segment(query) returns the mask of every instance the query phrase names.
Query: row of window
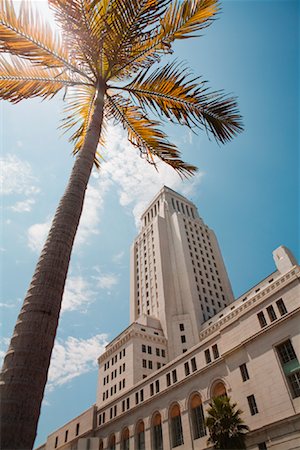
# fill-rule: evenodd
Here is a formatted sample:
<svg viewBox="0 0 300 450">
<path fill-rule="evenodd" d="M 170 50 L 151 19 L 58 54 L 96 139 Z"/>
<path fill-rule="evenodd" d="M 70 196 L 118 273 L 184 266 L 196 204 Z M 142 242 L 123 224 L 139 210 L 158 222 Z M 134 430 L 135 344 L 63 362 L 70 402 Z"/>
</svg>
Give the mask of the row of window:
<svg viewBox="0 0 300 450">
<path fill-rule="evenodd" d="M 111 396 L 117 393 L 117 384 L 111 386 L 110 390 L 108 389 L 102 393 L 102 399 L 103 401 L 109 398 L 109 391 Z M 119 391 L 125 388 L 125 378 L 121 380 L 119 382 Z"/>
<path fill-rule="evenodd" d="M 103 380 L 103 384 L 105 385 L 109 382 L 110 378 L 112 380 L 116 378 L 118 374 L 118 369 L 114 369 L 116 370 L 112 371 L 110 375 L 105 376 Z M 119 375 L 121 375 L 124 371 L 125 373 L 125 363 L 123 363 L 123 364 L 119 366 Z"/>
<path fill-rule="evenodd" d="M 118 354 L 117 354 L 113 356 L 111 360 L 107 361 L 104 365 L 104 371 L 105 371 L 110 368 L 110 364 L 113 365 L 117 363 L 118 358 Z M 119 358 L 120 360 L 124 357 L 126 353 L 125 348 L 119 352 Z"/>
<path fill-rule="evenodd" d="M 144 217 L 144 226 L 145 226 L 158 214 L 159 214 L 160 203 L 159 199 L 155 205 L 154 203 L 154 205 L 151 209 Z"/>
<path fill-rule="evenodd" d="M 174 210 L 178 212 L 193 218 L 194 220 L 195 218 L 194 212 L 193 208 L 188 205 L 181 202 L 173 198 L 171 198 L 172 205 Z"/>
<path fill-rule="evenodd" d="M 287 314 L 287 309 L 284 303 L 283 299 L 280 299 L 276 301 L 276 305 L 278 312 L 280 316 Z M 276 320 L 277 319 L 277 315 L 273 305 L 269 305 L 266 309 L 270 322 L 272 322 Z M 260 311 L 257 315 L 261 328 L 262 328 L 268 325 L 265 315 L 264 311 Z"/>
<path fill-rule="evenodd" d="M 189 403 L 189 413 L 192 439 L 196 440 L 207 435 L 205 423 L 205 419 L 201 396 L 197 392 L 191 396 Z M 171 448 L 175 448 L 184 444 L 183 430 L 181 416 L 181 410 L 179 404 L 175 403 L 170 407 L 168 418 Z M 160 412 L 153 413 L 151 421 L 151 448 L 155 450 L 164 450 L 164 442 L 162 426 L 162 418 Z M 141 419 L 135 428 L 135 448 L 138 450 L 145 450 L 145 428 L 144 423 Z M 130 435 L 128 427 L 125 427 L 121 434 L 121 450 L 130 450 Z M 247 399 L 251 415 L 258 414 L 258 409 L 254 395 L 249 395 Z M 108 450 L 116 450 L 116 442 L 115 435 L 113 434 L 109 437 L 108 444 Z M 223 389 L 218 389 L 219 395 L 227 395 L 225 387 L 221 382 Z M 99 449 L 103 449 L 103 444 L 102 442 Z M 126 407 L 129 410 L 129 402 Z M 125 401 L 124 402 L 124 410 L 125 412 Z"/>
<path fill-rule="evenodd" d="M 80 423 L 77 423 L 75 429 L 75 436 L 77 436 L 79 435 L 80 427 Z M 65 430 L 64 438 L 64 442 L 65 444 L 68 440 L 69 432 L 68 428 L 67 430 Z M 57 435 L 55 438 L 54 448 L 55 447 L 56 449 L 59 443 L 59 439 Z"/>
<path fill-rule="evenodd" d="M 151 346 L 147 346 L 144 344 L 142 344 L 142 352 L 145 353 L 152 354 L 152 348 Z M 156 356 L 166 357 L 165 356 L 165 349 L 155 348 Z"/>
<path fill-rule="evenodd" d="M 211 350 L 210 352 L 210 349 L 209 348 L 204 351 L 205 359 L 207 364 L 211 362 L 212 360 L 211 356 L 211 352 L 212 351 L 212 354 L 214 358 L 215 359 L 219 358 L 219 352 L 217 344 L 214 344 L 211 348 Z"/>
</svg>

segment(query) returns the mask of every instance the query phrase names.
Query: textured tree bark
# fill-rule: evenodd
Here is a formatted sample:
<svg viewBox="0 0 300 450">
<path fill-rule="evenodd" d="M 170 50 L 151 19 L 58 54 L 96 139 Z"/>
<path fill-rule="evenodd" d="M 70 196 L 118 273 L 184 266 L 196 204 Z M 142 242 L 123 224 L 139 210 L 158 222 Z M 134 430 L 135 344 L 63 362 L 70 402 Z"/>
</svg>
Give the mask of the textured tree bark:
<svg viewBox="0 0 300 450">
<path fill-rule="evenodd" d="M 37 425 L 46 382 L 53 347 L 57 329 L 62 298 L 73 244 L 82 211 L 86 189 L 93 165 L 94 158 L 100 135 L 103 116 L 104 87 L 100 87 L 96 96 L 94 110 L 84 144 L 75 161 L 67 188 L 59 204 L 46 242 L 42 251 L 23 305 L 18 317 L 9 348 L 4 361 L 0 379 L 1 406 L 0 413 L 0 437 L 2 450 L 27 450 L 32 449 L 36 435 Z"/>
</svg>

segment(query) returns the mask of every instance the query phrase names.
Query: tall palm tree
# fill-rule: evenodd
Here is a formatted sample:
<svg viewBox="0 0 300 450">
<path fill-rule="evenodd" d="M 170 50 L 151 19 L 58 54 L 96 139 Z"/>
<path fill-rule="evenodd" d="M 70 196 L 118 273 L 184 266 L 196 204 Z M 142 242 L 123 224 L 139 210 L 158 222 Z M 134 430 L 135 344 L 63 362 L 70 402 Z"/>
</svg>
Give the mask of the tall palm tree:
<svg viewBox="0 0 300 450">
<path fill-rule="evenodd" d="M 237 403 L 231 403 L 230 398 L 225 395 L 223 396 L 215 397 L 210 404 L 210 408 L 207 410 L 208 416 L 206 419 L 206 426 L 208 427 L 210 436 L 207 443 L 213 444 L 214 449 L 230 450 L 235 449 L 246 449 L 245 440 L 245 432 L 249 431 L 249 427 L 245 425 L 240 416 L 243 412 L 239 409 L 235 410 Z"/>
<path fill-rule="evenodd" d="M 150 72 L 150 68 L 164 55 L 172 52 L 172 45 L 175 40 L 188 38 L 211 23 L 218 9 L 218 0 L 49 0 L 61 30 L 56 33 L 27 2 L 22 2 L 17 13 L 11 0 L 0 0 L 0 98 L 16 103 L 24 99 L 36 97 L 50 98 L 62 90 L 68 99 L 63 127 L 74 130 L 72 136 L 76 158 L 66 190 L 60 202 L 17 321 L 1 374 L 1 449 L 32 449 L 57 326 L 72 247 L 82 210 L 87 183 L 94 163 L 99 167 L 101 155 L 96 152 L 103 127 L 110 119 L 122 124 L 130 141 L 147 161 L 155 166 L 160 159 L 172 167 L 182 176 L 192 175 L 197 168 L 182 161 L 178 149 L 169 141 L 160 126 L 163 119 L 191 127 L 205 128 L 222 144 L 242 130 L 241 121 L 234 98 L 226 98 L 222 92 L 209 92 L 206 83 L 192 76 L 189 70 L 176 61 Z M 159 121 L 149 118 L 149 112 L 159 114 Z"/>
</svg>

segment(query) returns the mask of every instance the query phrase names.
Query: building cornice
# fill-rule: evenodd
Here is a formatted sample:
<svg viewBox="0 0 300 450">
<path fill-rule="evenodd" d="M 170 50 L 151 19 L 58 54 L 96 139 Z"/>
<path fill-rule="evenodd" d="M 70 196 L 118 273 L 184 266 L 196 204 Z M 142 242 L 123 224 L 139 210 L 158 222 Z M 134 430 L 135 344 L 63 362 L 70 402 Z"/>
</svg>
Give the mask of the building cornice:
<svg viewBox="0 0 300 450">
<path fill-rule="evenodd" d="M 208 337 L 225 326 L 232 324 L 232 319 L 236 319 L 237 316 L 240 315 L 253 307 L 260 301 L 264 300 L 271 295 L 275 294 L 294 280 L 299 279 L 300 270 L 299 266 L 294 266 L 291 270 L 275 280 L 269 285 L 264 288 L 261 288 L 261 290 L 250 298 L 245 301 L 223 317 L 199 333 L 200 342 Z"/>
</svg>

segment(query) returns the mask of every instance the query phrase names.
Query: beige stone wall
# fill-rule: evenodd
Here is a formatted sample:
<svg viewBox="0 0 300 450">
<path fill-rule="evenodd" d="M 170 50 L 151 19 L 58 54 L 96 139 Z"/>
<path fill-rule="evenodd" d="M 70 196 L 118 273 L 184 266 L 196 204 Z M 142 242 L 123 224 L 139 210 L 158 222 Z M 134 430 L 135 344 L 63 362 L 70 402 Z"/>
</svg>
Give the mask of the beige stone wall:
<svg viewBox="0 0 300 450">
<path fill-rule="evenodd" d="M 48 436 L 47 441 L 45 446 L 45 450 L 50 450 L 63 448 L 65 450 L 74 450 L 74 445 L 75 443 L 77 448 L 78 439 L 83 436 L 91 433 L 94 427 L 95 407 L 93 406 L 87 410 L 80 415 L 57 430 L 53 433 Z"/>
</svg>

